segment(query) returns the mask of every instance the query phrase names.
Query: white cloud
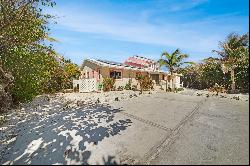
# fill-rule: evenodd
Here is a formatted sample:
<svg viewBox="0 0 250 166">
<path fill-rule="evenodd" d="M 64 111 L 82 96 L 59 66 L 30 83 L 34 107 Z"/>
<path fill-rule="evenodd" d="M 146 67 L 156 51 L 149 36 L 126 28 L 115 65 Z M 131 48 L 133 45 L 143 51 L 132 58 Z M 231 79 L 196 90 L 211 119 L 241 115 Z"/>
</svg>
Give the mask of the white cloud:
<svg viewBox="0 0 250 166">
<path fill-rule="evenodd" d="M 188 0 L 186 1 L 182 1 L 178 3 L 174 3 L 171 5 L 170 5 L 169 9 L 171 12 L 176 11 L 185 10 L 193 8 L 202 4 L 208 1 L 206 0 Z"/>
</svg>

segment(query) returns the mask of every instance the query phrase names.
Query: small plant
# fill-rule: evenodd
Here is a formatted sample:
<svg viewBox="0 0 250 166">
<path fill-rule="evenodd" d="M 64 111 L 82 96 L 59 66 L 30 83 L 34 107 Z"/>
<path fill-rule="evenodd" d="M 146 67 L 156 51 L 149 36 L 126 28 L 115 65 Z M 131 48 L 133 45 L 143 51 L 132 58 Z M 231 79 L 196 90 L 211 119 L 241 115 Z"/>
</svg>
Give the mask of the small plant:
<svg viewBox="0 0 250 166">
<path fill-rule="evenodd" d="M 132 80 L 130 78 L 127 84 L 126 84 L 124 88 L 127 90 L 131 90 L 132 88 L 132 84 L 131 86 Z"/>
<path fill-rule="evenodd" d="M 101 91 L 103 87 L 103 84 L 100 83 L 98 86 L 98 90 Z"/>
<path fill-rule="evenodd" d="M 111 91 L 116 91 L 116 86 L 114 85 L 111 89 Z"/>
<path fill-rule="evenodd" d="M 178 93 L 179 91 L 183 91 L 185 89 L 183 88 L 177 88 Z"/>
<path fill-rule="evenodd" d="M 118 91 L 122 91 L 124 89 L 123 86 L 119 86 L 117 89 Z"/>
<path fill-rule="evenodd" d="M 115 80 L 116 79 L 107 77 L 103 79 L 103 84 L 102 82 L 103 87 L 103 91 L 109 91 L 114 90 L 115 86 Z"/>
<path fill-rule="evenodd" d="M 174 88 L 172 91 L 176 93 L 180 91 L 183 91 L 185 89 L 181 88 Z M 171 88 L 169 88 L 169 92 L 171 92 Z"/>
</svg>

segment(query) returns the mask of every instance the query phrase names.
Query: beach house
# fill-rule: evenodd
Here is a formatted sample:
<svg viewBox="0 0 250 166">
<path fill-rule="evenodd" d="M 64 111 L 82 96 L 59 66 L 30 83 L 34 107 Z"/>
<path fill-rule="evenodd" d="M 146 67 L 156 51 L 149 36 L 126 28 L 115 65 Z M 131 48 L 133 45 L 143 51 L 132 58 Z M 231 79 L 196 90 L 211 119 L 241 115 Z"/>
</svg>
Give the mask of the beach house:
<svg viewBox="0 0 250 166">
<path fill-rule="evenodd" d="M 166 83 L 167 78 L 169 75 L 166 71 L 160 70 L 160 66 L 158 62 L 154 61 L 154 60 L 139 56 L 131 56 L 124 61 L 124 63 L 115 62 L 107 60 L 89 58 L 85 59 L 81 66 L 81 71 L 80 80 L 83 79 L 91 79 L 95 81 L 96 82 L 96 86 L 97 88 L 100 83 L 102 83 L 103 79 L 106 77 L 114 78 L 116 80 L 115 85 L 117 87 L 121 86 L 125 86 L 129 81 L 130 80 L 133 86 L 138 84 L 136 77 L 138 74 L 145 75 L 149 75 L 153 81 L 156 88 L 158 85 L 158 87 L 162 86 L 162 84 Z M 180 80 L 179 78 L 175 78 L 176 81 Z M 179 77 L 179 74 L 178 76 L 175 77 Z"/>
</svg>

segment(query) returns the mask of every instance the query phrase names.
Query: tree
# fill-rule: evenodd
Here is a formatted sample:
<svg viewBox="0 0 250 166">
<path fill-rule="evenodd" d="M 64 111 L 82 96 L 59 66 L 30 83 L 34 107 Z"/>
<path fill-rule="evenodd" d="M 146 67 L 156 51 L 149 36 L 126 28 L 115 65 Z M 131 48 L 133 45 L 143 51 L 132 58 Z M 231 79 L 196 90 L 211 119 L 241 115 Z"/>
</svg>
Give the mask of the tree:
<svg viewBox="0 0 250 166">
<path fill-rule="evenodd" d="M 217 84 L 221 87 L 225 88 L 227 91 L 232 88 L 231 87 L 231 78 L 230 73 L 223 73 L 221 66 L 221 60 L 218 58 L 214 58 L 210 57 L 210 58 L 203 59 L 201 63 L 197 63 L 196 65 L 188 66 L 178 69 L 178 73 L 182 73 L 183 77 L 182 78 L 184 85 L 190 88 L 199 89 L 208 89 L 212 88 Z M 236 87 L 240 92 L 248 92 L 249 90 L 249 62 L 248 58 L 245 60 L 239 60 L 240 63 L 237 63 L 237 67 L 235 69 L 236 73 L 235 77 Z"/>
<path fill-rule="evenodd" d="M 65 81 L 63 87 L 64 88 L 73 88 L 72 85 L 73 78 L 74 79 L 78 79 L 81 73 L 81 72 L 77 64 L 72 63 L 71 60 L 67 60 L 63 61 L 66 63 L 64 63 Z"/>
<path fill-rule="evenodd" d="M 177 49 L 171 54 L 170 54 L 167 52 L 163 52 L 161 56 L 161 59 L 159 61 L 161 67 L 164 66 L 166 66 L 169 70 L 171 75 L 169 76 L 171 77 L 170 80 L 172 79 L 172 88 L 173 86 L 173 74 L 178 68 L 184 64 L 193 64 L 193 62 L 183 62 L 184 59 L 189 57 L 188 56 L 187 54 L 182 54 L 179 49 Z M 166 84 L 166 92 L 167 90 L 167 82 Z"/>
<path fill-rule="evenodd" d="M 226 73 L 230 71 L 231 79 L 231 89 L 232 93 L 235 93 L 236 88 L 235 79 L 235 74 L 236 76 L 235 70 L 239 64 L 240 63 L 247 60 L 249 56 L 249 35 L 248 33 L 244 35 L 240 36 L 241 35 L 234 33 L 232 33 L 228 35 L 227 39 L 223 42 L 219 42 L 219 48 L 221 49 L 220 51 L 214 50 L 213 51 L 220 55 L 222 57 L 221 60 L 221 66 L 224 73 Z"/>
<path fill-rule="evenodd" d="M 13 85 L 10 89 L 12 96 L 16 102 L 31 100 L 35 95 L 42 93 L 42 84 L 46 79 L 50 77 L 49 75 L 58 65 L 56 58 L 56 54 L 51 45 L 46 44 L 46 40 L 50 42 L 55 40 L 49 37 L 49 30 L 48 23 L 52 16 L 42 12 L 43 7 L 52 6 L 56 5 L 53 1 L 49 0 L 0 0 L 0 59 L 2 62 L 1 70 L 5 73 L 11 73 L 14 78 Z"/>
</svg>

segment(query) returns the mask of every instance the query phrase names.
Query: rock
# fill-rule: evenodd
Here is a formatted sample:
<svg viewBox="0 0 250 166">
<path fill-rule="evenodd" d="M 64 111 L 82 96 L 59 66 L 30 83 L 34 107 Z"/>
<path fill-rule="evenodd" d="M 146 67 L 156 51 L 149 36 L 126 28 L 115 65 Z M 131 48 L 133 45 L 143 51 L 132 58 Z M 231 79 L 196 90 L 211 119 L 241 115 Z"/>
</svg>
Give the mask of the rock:
<svg viewBox="0 0 250 166">
<path fill-rule="evenodd" d="M 67 149 L 66 151 L 65 149 L 64 155 L 67 156 L 71 151 L 71 149 Z"/>
<path fill-rule="evenodd" d="M 96 103 L 100 103 L 100 99 L 98 97 Z"/>
<path fill-rule="evenodd" d="M 115 101 L 119 101 L 119 98 L 117 97 L 116 96 Z"/>
<path fill-rule="evenodd" d="M 238 100 L 241 98 L 238 96 L 234 96 L 233 99 Z"/>
<path fill-rule="evenodd" d="M 45 100 L 48 101 L 50 101 L 50 98 L 47 96 L 45 96 Z"/>
<path fill-rule="evenodd" d="M 131 98 L 134 96 L 132 95 L 128 96 Z"/>
</svg>

